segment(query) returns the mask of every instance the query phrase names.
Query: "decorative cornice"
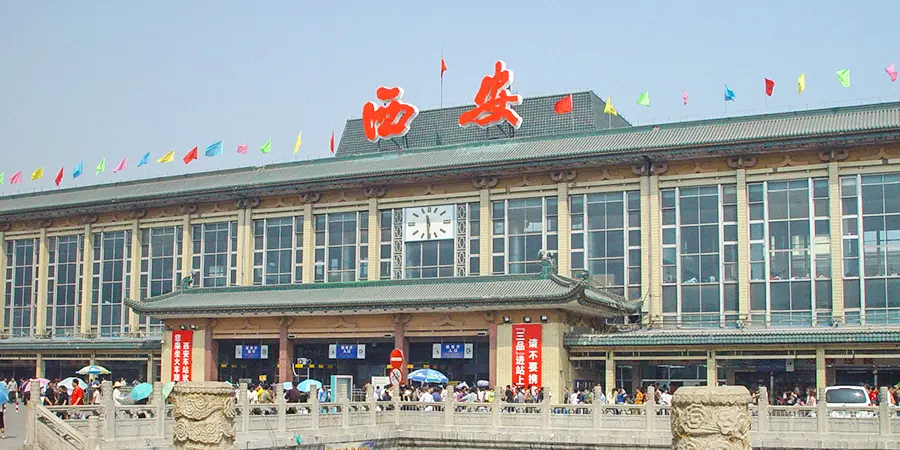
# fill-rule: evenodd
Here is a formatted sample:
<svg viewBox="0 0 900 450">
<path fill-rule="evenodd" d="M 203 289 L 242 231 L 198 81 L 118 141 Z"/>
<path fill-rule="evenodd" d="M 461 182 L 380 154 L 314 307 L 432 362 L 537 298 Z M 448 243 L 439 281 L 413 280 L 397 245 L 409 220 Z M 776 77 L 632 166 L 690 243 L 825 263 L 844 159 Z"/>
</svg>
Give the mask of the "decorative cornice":
<svg viewBox="0 0 900 450">
<path fill-rule="evenodd" d="M 194 203 L 189 203 L 181 205 L 180 210 L 182 214 L 191 214 L 195 213 L 198 209 L 198 205 Z"/>
<path fill-rule="evenodd" d="M 130 216 L 133 219 L 141 219 L 147 216 L 147 209 L 143 208 L 139 208 L 131 211 Z"/>
<path fill-rule="evenodd" d="M 483 177 L 477 177 L 472 179 L 472 186 L 477 189 L 481 189 L 490 188 L 496 187 L 499 181 L 497 177 Z"/>
<path fill-rule="evenodd" d="M 551 180 L 558 183 L 565 182 L 569 182 L 574 180 L 577 176 L 577 171 L 573 169 L 566 169 L 553 172 L 550 175 Z"/>
<path fill-rule="evenodd" d="M 93 224 L 98 222 L 99 218 L 100 217 L 96 214 L 87 214 L 89 215 L 82 216 L 81 219 L 81 223 L 86 225 L 89 224 Z"/>
<path fill-rule="evenodd" d="M 383 197 L 386 193 L 386 189 L 383 187 L 368 187 L 363 190 L 364 197 L 369 198 L 379 198 Z"/>
<path fill-rule="evenodd" d="M 235 204 L 237 208 L 242 209 L 252 209 L 256 207 L 260 204 L 260 199 L 255 197 L 250 198 L 246 198 L 238 199 Z"/>
<path fill-rule="evenodd" d="M 9 222 L 0 222 L 0 232 L 6 232 L 10 230 L 12 226 L 13 225 Z"/>
<path fill-rule="evenodd" d="M 54 222 L 52 218 L 46 218 L 48 219 L 43 219 L 38 222 L 39 227 L 44 228 L 48 228 L 53 226 L 53 222 Z"/>
<path fill-rule="evenodd" d="M 729 156 L 726 160 L 729 167 L 735 169 L 743 169 L 750 168 L 756 165 L 757 161 L 757 157 L 750 155 Z"/>
<path fill-rule="evenodd" d="M 634 174 L 639 176 L 662 175 L 668 170 L 668 162 L 652 161 L 645 161 L 641 163 L 632 165 L 632 170 Z"/>
<path fill-rule="evenodd" d="M 846 160 L 849 156 L 849 150 L 843 148 L 841 149 L 834 149 L 822 151 L 819 151 L 818 154 L 819 159 L 824 162 L 837 162 Z"/>
<path fill-rule="evenodd" d="M 321 198 L 321 194 L 318 192 L 311 191 L 305 192 L 299 194 L 300 201 L 305 204 L 309 204 L 318 202 Z"/>
</svg>

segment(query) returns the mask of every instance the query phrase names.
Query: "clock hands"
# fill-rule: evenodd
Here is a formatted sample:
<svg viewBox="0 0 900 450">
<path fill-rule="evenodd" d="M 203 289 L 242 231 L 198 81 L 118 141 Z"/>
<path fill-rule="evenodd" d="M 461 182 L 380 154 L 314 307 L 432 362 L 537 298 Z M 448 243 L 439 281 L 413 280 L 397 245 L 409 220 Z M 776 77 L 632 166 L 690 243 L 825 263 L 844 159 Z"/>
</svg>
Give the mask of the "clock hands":
<svg viewBox="0 0 900 450">
<path fill-rule="evenodd" d="M 426 235 L 430 240 L 431 234 L 430 229 L 431 223 L 429 214 L 425 216 L 426 222 Z"/>
</svg>

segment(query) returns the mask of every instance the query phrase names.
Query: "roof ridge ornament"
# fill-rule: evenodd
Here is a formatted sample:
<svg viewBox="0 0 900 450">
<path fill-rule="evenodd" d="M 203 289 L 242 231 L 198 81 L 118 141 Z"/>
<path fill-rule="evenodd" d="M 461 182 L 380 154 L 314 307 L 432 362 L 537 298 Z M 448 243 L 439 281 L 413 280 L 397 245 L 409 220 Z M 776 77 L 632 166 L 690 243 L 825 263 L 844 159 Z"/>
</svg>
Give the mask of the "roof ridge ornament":
<svg viewBox="0 0 900 450">
<path fill-rule="evenodd" d="M 180 287 L 182 291 L 186 291 L 192 288 L 194 282 L 193 278 L 193 274 L 190 275 L 182 278 L 181 282 L 180 283 Z"/>
<path fill-rule="evenodd" d="M 540 276 L 543 278 L 548 277 L 551 275 L 558 275 L 558 268 L 554 253 L 550 251 L 539 250 L 538 256 L 541 258 L 542 270 Z"/>
</svg>

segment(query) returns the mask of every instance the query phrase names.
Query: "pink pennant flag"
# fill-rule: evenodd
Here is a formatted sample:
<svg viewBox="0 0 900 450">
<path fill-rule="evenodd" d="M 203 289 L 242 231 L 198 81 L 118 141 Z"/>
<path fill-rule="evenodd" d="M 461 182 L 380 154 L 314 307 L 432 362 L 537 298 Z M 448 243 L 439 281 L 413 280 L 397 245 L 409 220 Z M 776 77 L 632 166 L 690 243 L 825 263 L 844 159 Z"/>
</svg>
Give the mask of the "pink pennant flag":
<svg viewBox="0 0 900 450">
<path fill-rule="evenodd" d="M 246 154 L 248 150 L 248 145 L 246 144 L 239 144 L 237 147 L 237 152 L 239 153 Z"/>
<path fill-rule="evenodd" d="M 683 95 L 683 104 L 686 105 L 687 105 L 688 99 L 688 93 L 686 90 Z"/>
<path fill-rule="evenodd" d="M 119 164 L 114 168 L 113 173 L 116 173 L 125 169 L 126 167 L 126 158 L 123 158 Z"/>
<path fill-rule="evenodd" d="M 891 82 L 895 82 L 896 81 L 898 76 L 898 72 L 895 70 L 895 66 L 893 62 L 891 65 L 885 68 L 886 73 L 888 74 L 891 80 Z"/>
</svg>

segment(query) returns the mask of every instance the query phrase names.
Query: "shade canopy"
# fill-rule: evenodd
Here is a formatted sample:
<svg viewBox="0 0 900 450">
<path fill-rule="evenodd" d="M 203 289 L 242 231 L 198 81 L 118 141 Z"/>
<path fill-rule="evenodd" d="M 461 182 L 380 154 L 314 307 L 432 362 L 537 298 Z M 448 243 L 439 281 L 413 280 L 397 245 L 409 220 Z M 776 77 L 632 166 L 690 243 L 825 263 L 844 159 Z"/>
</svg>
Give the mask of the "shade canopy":
<svg viewBox="0 0 900 450">
<path fill-rule="evenodd" d="M 409 374 L 408 380 L 423 383 L 437 383 L 441 384 L 446 383 L 450 380 L 445 375 L 438 371 L 431 369 L 420 369 Z"/>
</svg>

